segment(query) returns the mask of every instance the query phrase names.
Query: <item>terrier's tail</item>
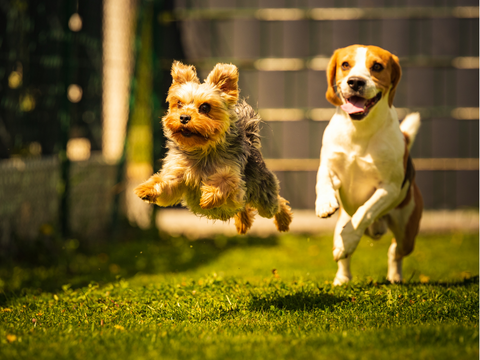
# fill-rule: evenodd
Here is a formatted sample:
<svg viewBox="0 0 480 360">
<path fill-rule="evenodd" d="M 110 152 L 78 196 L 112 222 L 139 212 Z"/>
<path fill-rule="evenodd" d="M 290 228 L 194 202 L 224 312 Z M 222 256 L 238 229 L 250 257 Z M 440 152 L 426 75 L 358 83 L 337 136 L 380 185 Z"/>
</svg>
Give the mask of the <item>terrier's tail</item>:
<svg viewBox="0 0 480 360">
<path fill-rule="evenodd" d="M 411 146 L 412 146 L 419 129 L 421 121 L 420 120 L 420 115 L 417 111 L 416 113 L 411 113 L 407 115 L 400 125 L 400 129 L 407 139 L 408 144 L 408 148 L 410 151 Z"/>
</svg>

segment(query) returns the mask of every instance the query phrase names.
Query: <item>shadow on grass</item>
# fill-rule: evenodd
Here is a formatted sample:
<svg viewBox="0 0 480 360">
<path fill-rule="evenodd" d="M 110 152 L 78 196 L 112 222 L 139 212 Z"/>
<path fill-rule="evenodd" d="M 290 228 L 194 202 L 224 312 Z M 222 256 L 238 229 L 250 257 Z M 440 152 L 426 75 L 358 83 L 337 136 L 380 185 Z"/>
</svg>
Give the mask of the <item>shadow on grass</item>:
<svg viewBox="0 0 480 360">
<path fill-rule="evenodd" d="M 342 303 L 348 301 L 352 301 L 349 297 L 323 293 L 318 293 L 313 290 L 309 291 L 302 290 L 294 294 L 282 296 L 277 294 L 266 295 L 254 297 L 249 304 L 249 310 L 254 311 L 289 310 L 290 311 L 311 311 L 317 309 L 324 310 L 332 310 L 336 304 Z M 409 288 L 426 287 L 430 286 L 435 287 L 453 288 L 458 287 L 466 287 L 470 285 L 479 283 L 479 275 L 461 280 L 446 282 L 440 281 L 425 283 L 417 282 L 413 282 L 401 284 L 392 284 L 388 281 L 371 283 L 345 285 L 345 287 L 355 287 L 364 290 L 368 290 L 385 286 L 397 286 Z"/>
<path fill-rule="evenodd" d="M 230 249 L 241 247 L 272 247 L 278 245 L 278 237 L 261 238 L 249 236 L 237 236 L 229 237 L 222 235 L 217 235 L 211 238 L 192 241 L 184 237 L 172 237 L 166 234 L 159 235 L 157 231 L 147 231 L 126 227 L 119 238 L 115 240 L 101 240 L 94 244 L 90 239 L 88 243 L 72 239 L 63 242 L 59 241 L 40 239 L 35 243 L 27 246 L 17 243 L 17 248 L 10 252 L 9 256 L 3 256 L 0 260 L 0 292 L 18 294 L 23 292 L 56 291 L 66 284 L 70 284 L 74 289 L 93 282 L 102 284 L 117 280 L 120 277 L 127 278 L 139 273 L 149 274 L 178 273 L 194 269 L 211 262 Z M 0 296 L 0 304 L 5 300 L 5 296 Z"/>
<path fill-rule="evenodd" d="M 466 286 L 472 284 L 479 284 L 480 279 L 478 274 L 470 277 L 466 277 L 462 280 L 444 281 L 433 281 L 429 282 L 411 281 L 407 280 L 403 283 L 397 284 L 393 284 L 387 280 L 379 282 L 371 282 L 366 286 L 372 286 L 376 287 L 383 286 L 399 286 L 409 288 L 432 286 L 449 288 L 456 287 L 461 287 Z"/>
<path fill-rule="evenodd" d="M 249 307 L 251 311 L 266 311 L 274 309 L 294 311 L 311 311 L 315 309 L 325 310 L 329 309 L 332 310 L 335 304 L 337 304 L 349 300 L 345 297 L 329 294 L 308 293 L 303 291 L 291 295 L 279 296 L 274 296 L 270 298 L 253 298 Z"/>
<path fill-rule="evenodd" d="M 424 283 L 420 282 L 410 282 L 403 284 L 401 285 L 407 287 L 429 286 L 427 285 L 438 286 L 448 288 L 457 287 L 461 287 L 466 286 L 472 284 L 479 284 L 479 277 L 480 276 L 476 275 L 475 276 L 469 277 L 462 280 L 452 281 L 437 281 Z"/>
</svg>

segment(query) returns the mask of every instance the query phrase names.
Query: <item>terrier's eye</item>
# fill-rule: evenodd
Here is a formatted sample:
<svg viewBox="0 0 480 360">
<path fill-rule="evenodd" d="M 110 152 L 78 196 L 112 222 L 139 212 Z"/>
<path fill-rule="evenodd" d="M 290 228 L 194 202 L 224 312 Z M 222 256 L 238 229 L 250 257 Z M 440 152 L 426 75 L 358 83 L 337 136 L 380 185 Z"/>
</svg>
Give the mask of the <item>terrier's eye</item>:
<svg viewBox="0 0 480 360">
<path fill-rule="evenodd" d="M 182 102 L 180 101 L 177 102 L 177 107 L 180 108 L 183 106 Z"/>
<path fill-rule="evenodd" d="M 343 70 L 348 70 L 350 68 L 350 64 L 347 62 L 343 62 L 341 66 Z"/>
<path fill-rule="evenodd" d="M 206 114 L 210 112 L 211 106 L 209 104 L 205 103 L 203 104 L 199 107 L 199 111 L 202 113 Z"/>
<path fill-rule="evenodd" d="M 371 69 L 372 71 L 379 72 L 383 70 L 383 66 L 382 65 L 378 63 L 374 63 L 374 64 Z"/>
</svg>

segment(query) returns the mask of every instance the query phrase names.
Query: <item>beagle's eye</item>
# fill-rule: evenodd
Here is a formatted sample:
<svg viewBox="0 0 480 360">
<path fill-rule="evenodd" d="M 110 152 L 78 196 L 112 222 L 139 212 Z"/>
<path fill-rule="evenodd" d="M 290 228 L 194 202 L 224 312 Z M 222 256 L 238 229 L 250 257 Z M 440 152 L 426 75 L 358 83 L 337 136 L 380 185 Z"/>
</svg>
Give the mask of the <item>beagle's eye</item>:
<svg viewBox="0 0 480 360">
<path fill-rule="evenodd" d="M 382 65 L 378 63 L 374 63 L 371 69 L 372 71 L 379 72 L 383 70 L 383 66 Z"/>
<path fill-rule="evenodd" d="M 343 62 L 341 66 L 343 70 L 348 70 L 350 68 L 350 64 L 347 62 Z"/>
<path fill-rule="evenodd" d="M 208 114 L 211 108 L 211 106 L 209 104 L 205 103 L 203 104 L 199 107 L 200 114 L 201 113 Z"/>
<path fill-rule="evenodd" d="M 182 108 L 183 105 L 181 101 L 178 101 L 177 103 L 177 107 L 180 108 Z"/>
</svg>

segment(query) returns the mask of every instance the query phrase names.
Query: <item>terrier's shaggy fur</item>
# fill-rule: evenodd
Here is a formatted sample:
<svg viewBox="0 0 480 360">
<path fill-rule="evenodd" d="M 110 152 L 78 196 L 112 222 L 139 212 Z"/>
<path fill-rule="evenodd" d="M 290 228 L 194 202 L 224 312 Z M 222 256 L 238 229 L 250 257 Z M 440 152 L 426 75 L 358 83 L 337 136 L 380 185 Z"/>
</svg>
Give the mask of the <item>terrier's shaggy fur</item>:
<svg viewBox="0 0 480 360">
<path fill-rule="evenodd" d="M 137 196 L 149 202 L 165 207 L 181 203 L 197 215 L 225 221 L 234 217 L 237 233 L 244 234 L 251 228 L 257 209 L 260 216 L 267 218 L 274 218 L 278 231 L 288 231 L 292 218 L 292 213 L 287 201 L 279 195 L 279 182 L 275 175 L 266 168 L 260 149 L 259 123 L 261 119 L 244 100 L 239 100 L 238 73 L 236 66 L 229 64 L 217 64 L 204 83 L 200 83 L 194 67 L 174 61 L 171 72 L 173 81 L 168 94 L 169 110 L 162 120 L 167 142 L 168 153 L 164 161 L 162 170 L 134 190 Z"/>
</svg>

